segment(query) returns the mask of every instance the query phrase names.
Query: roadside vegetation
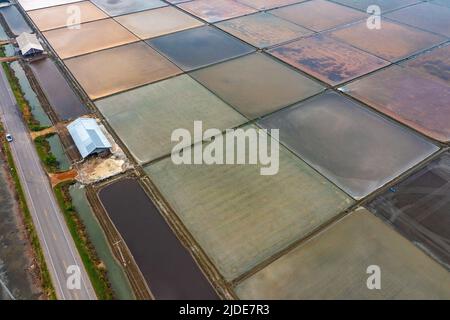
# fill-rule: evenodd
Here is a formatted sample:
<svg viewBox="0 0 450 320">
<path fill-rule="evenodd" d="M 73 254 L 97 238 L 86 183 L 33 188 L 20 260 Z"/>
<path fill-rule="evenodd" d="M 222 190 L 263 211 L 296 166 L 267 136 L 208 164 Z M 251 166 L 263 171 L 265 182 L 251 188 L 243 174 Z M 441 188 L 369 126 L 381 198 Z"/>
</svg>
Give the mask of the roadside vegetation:
<svg viewBox="0 0 450 320">
<path fill-rule="evenodd" d="M 17 101 L 19 107 L 22 113 L 26 123 L 28 127 L 31 131 L 40 131 L 44 129 L 49 128 L 40 125 L 39 121 L 35 120 L 31 111 L 31 107 L 29 105 L 28 101 L 25 99 L 24 94 L 21 88 L 18 80 L 15 75 L 13 70 L 12 70 L 7 62 L 2 62 L 2 67 L 10 84 L 13 93 Z M 0 47 L 0 57 L 4 57 L 6 56 L 5 52 L 4 47 Z"/>
<path fill-rule="evenodd" d="M 59 205 L 63 212 L 65 220 L 69 229 L 87 272 L 98 298 L 102 300 L 110 300 L 114 299 L 114 294 L 107 276 L 107 271 L 101 260 L 99 259 L 94 247 L 88 237 L 84 224 L 80 219 L 76 210 L 72 203 L 72 200 L 69 191 L 69 187 L 76 182 L 74 181 L 70 181 L 66 182 L 63 182 L 54 187 L 54 191 Z"/>
<path fill-rule="evenodd" d="M 40 275 L 42 288 L 49 299 L 56 300 L 56 294 L 52 284 L 49 272 L 45 260 L 44 256 L 33 222 L 20 181 L 14 162 L 8 142 L 4 138 L 5 133 L 2 126 L 0 124 L 1 144 L 1 148 L 6 158 L 14 184 L 17 198 L 23 216 L 23 220 L 26 228 L 28 238 L 32 246 L 38 265 L 38 272 Z"/>
<path fill-rule="evenodd" d="M 59 164 L 58 160 L 57 159 L 53 154 L 51 151 L 50 145 L 46 138 L 48 138 L 54 135 L 54 133 L 53 133 L 46 135 L 37 137 L 34 141 L 38 155 L 45 166 L 48 172 L 53 173 L 60 171 Z"/>
</svg>

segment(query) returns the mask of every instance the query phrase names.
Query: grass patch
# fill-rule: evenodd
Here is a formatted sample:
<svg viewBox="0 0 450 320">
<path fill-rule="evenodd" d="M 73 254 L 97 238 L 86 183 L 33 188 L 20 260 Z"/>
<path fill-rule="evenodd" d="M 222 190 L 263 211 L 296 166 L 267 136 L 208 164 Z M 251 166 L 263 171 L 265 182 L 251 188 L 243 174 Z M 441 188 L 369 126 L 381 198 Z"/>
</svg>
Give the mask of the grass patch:
<svg viewBox="0 0 450 320">
<path fill-rule="evenodd" d="M 60 164 L 55 156 L 52 154 L 50 145 L 47 139 L 48 138 L 54 135 L 54 133 L 50 133 L 50 134 L 42 136 L 37 137 L 34 141 L 38 155 L 45 166 L 48 172 L 52 172 L 52 173 L 61 171 L 60 170 Z"/>
<path fill-rule="evenodd" d="M 23 218 L 27 233 L 37 260 L 42 286 L 45 293 L 49 299 L 56 300 L 56 295 L 45 260 L 43 253 L 33 222 L 20 181 L 9 145 L 2 137 L 1 140 L 1 146 L 6 158 L 14 184 L 16 193 L 21 211 L 23 214 Z M 0 134 L 4 137 L 4 131 L 2 126 L 0 124 Z"/>
<path fill-rule="evenodd" d="M 65 220 L 82 260 L 95 291 L 98 298 L 102 300 L 110 300 L 114 299 L 114 294 L 107 277 L 107 272 L 101 261 L 96 254 L 94 247 L 90 241 L 85 228 L 76 211 L 69 192 L 69 188 L 74 182 L 72 181 L 59 183 L 54 189 L 57 200 L 63 212 Z"/>
<path fill-rule="evenodd" d="M 34 119 L 28 101 L 25 99 L 24 94 L 21 88 L 18 80 L 15 75 L 13 70 L 12 70 L 7 62 L 3 62 L 2 66 L 18 105 L 24 117 L 26 123 L 28 127 L 31 131 L 40 131 L 49 127 L 45 126 L 41 126 L 39 122 Z M 0 47 L 0 57 L 5 57 L 5 52 L 4 47 Z"/>
</svg>

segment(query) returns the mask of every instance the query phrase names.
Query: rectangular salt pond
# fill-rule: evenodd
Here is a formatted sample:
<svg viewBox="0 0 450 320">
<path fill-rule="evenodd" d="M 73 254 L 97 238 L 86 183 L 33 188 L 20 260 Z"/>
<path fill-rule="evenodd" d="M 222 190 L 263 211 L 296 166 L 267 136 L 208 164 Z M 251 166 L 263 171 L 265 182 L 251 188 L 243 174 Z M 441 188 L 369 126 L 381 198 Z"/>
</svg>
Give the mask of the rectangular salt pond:
<svg viewBox="0 0 450 320">
<path fill-rule="evenodd" d="M 294 242 L 307 236 L 317 228 L 334 217 L 352 204 L 352 200 L 286 149 L 280 147 L 279 173 L 271 176 L 261 176 L 260 171 L 261 165 L 176 165 L 168 158 L 147 166 L 145 171 L 180 219 L 226 280 L 230 281 L 237 278 L 287 247 Z M 233 149 L 227 149 L 225 154 Z"/>
<path fill-rule="evenodd" d="M 112 16 L 117 16 L 136 12 L 167 6 L 167 4 L 162 1 L 158 0 L 105 0 L 90 0 L 109 15 Z"/>
<path fill-rule="evenodd" d="M 20 12 L 15 5 L 11 5 L 7 7 L 0 8 L 0 12 L 4 18 L 9 28 L 13 34 L 17 36 L 24 32 L 33 33 L 33 31 L 23 16 Z"/>
<path fill-rule="evenodd" d="M 433 50 L 417 57 L 417 58 L 410 60 L 405 61 L 403 64 L 405 66 L 409 69 L 420 72 L 424 76 L 428 77 L 431 79 L 437 80 L 449 86 L 450 86 L 450 45 L 447 45 Z"/>
<path fill-rule="evenodd" d="M 306 242 L 302 244 L 268 266 L 242 282 L 236 288 L 237 295 L 242 299 L 389 299 L 450 299 L 450 276 L 448 272 L 395 231 L 365 209 L 359 209 Z M 382 283 L 381 290 L 367 290 L 367 267 L 375 264 L 380 267 Z"/>
<path fill-rule="evenodd" d="M 335 40 L 329 37 L 320 34 L 312 36 L 271 49 L 269 53 L 289 64 L 307 73 L 332 86 L 346 82 L 383 67 L 389 65 L 388 62 L 340 41 Z"/>
<path fill-rule="evenodd" d="M 61 5 L 65 4 L 74 3 L 79 1 L 81 0 L 38 0 L 40 1 L 32 0 L 18 0 L 19 4 L 23 7 L 23 9 L 27 11 L 44 8 Z"/>
<path fill-rule="evenodd" d="M 370 210 L 385 219 L 410 240 L 439 261 L 450 270 L 450 154 L 448 151 L 422 169 L 375 199 L 369 205 Z"/>
<path fill-rule="evenodd" d="M 89 113 L 89 111 L 82 103 L 78 97 L 69 85 L 67 81 L 63 76 L 61 72 L 55 64 L 50 58 L 38 60 L 29 64 L 42 89 L 48 101 L 60 120 L 68 120 L 78 118 L 78 117 Z"/>
<path fill-rule="evenodd" d="M 101 19 L 107 18 L 109 17 L 89 1 L 85 1 L 74 4 L 70 4 L 35 10 L 27 12 L 27 13 L 39 29 L 41 31 L 45 31 L 58 28 L 72 26 L 80 23 L 84 23 Z M 80 12 L 80 20 L 71 19 L 74 12 Z"/>
<path fill-rule="evenodd" d="M 182 72 L 177 67 L 143 42 L 138 42 L 127 45 L 97 52 L 66 60 L 65 63 L 72 73 L 91 99 L 96 99 L 134 88 L 140 86 L 174 76 Z"/>
<path fill-rule="evenodd" d="M 190 74 L 194 78 L 235 108 L 241 113 L 250 119 L 254 119 L 287 106 L 321 92 L 325 88 L 317 83 L 265 54 L 255 53 L 196 71 Z"/>
<path fill-rule="evenodd" d="M 269 11 L 269 13 L 314 31 L 319 32 L 353 22 L 365 19 L 368 15 L 362 12 L 324 0 L 313 0 L 292 5 Z"/>
<path fill-rule="evenodd" d="M 52 123 L 42 106 L 36 94 L 33 90 L 25 73 L 22 67 L 18 61 L 15 61 L 10 64 L 11 69 L 13 69 L 15 77 L 18 79 L 20 87 L 29 106 L 34 120 L 37 121 L 39 126 L 51 126 Z"/>
<path fill-rule="evenodd" d="M 387 60 L 394 62 L 407 57 L 441 43 L 446 40 L 445 38 L 431 33 L 393 22 L 383 21 L 382 28 L 378 30 L 368 30 L 366 21 L 358 23 L 328 33 L 332 38 L 343 41 L 365 51 Z"/>
<path fill-rule="evenodd" d="M 198 0 L 180 4 L 179 7 L 200 18 L 208 22 L 212 23 L 252 13 L 257 12 L 255 9 L 232 0 Z"/>
<path fill-rule="evenodd" d="M 167 57 L 185 71 L 188 71 L 241 56 L 254 51 L 252 47 L 220 30 L 209 26 L 204 26 L 148 40 L 147 43 Z"/>
<path fill-rule="evenodd" d="M 373 112 L 334 92 L 327 92 L 305 102 L 273 114 L 259 121 L 259 124 L 268 129 L 280 129 L 280 140 L 303 159 L 350 195 L 356 199 L 361 199 L 384 185 L 437 151 L 438 147 L 400 126 L 381 117 Z"/>
<path fill-rule="evenodd" d="M 218 23 L 216 26 L 242 40 L 259 48 L 263 48 L 271 46 L 308 35 L 311 35 L 313 32 L 290 22 L 284 20 L 273 15 L 263 12 L 233 19 Z"/>
<path fill-rule="evenodd" d="M 271 9 L 277 7 L 285 6 L 291 4 L 293 4 L 299 2 L 299 0 L 239 0 L 239 2 L 259 10 L 264 10 Z"/>
<path fill-rule="evenodd" d="M 94 246 L 97 254 L 101 261 L 105 264 L 107 271 L 107 277 L 115 294 L 115 298 L 121 300 L 131 300 L 135 299 L 131 286 L 121 264 L 116 258 L 113 253 L 104 231 L 102 228 L 93 211 L 86 196 L 86 189 L 77 183 L 70 186 L 69 190 L 75 210 L 82 221 L 85 227 L 90 240 Z"/>
<path fill-rule="evenodd" d="M 98 195 L 108 215 L 121 235 L 130 250 L 150 289 L 155 298 L 164 300 L 168 299 L 177 300 L 218 299 L 217 295 L 193 258 L 176 236 L 154 204 L 148 197 L 138 182 L 131 179 L 125 179 L 107 186 L 100 190 Z"/>
<path fill-rule="evenodd" d="M 61 59 L 64 59 L 118 46 L 140 40 L 126 29 L 112 19 L 105 19 L 97 21 L 82 24 L 79 28 L 62 28 L 44 32 L 43 34 Z"/>
<path fill-rule="evenodd" d="M 388 68 L 356 81 L 344 87 L 343 90 L 348 94 L 395 119 L 434 139 L 444 142 L 450 142 L 450 87 L 439 81 L 436 81 L 423 76 L 420 73 L 397 66 L 392 66 Z"/>
<path fill-rule="evenodd" d="M 192 132 L 194 121 L 201 120 L 205 129 L 210 128 L 215 128 L 223 130 L 237 126 L 248 121 L 233 109 L 187 75 L 183 75 L 97 101 L 96 105 L 120 138 L 125 144 L 138 162 L 145 163 L 171 153 L 172 148 L 177 144 L 171 141 L 171 134 L 175 129 L 184 128 Z"/>
<path fill-rule="evenodd" d="M 371 5 L 376 5 L 380 7 L 382 12 L 390 11 L 413 4 L 421 2 L 421 0 L 332 0 L 335 2 L 358 9 L 362 11 L 366 12 L 368 7 Z M 446 1 L 448 0 L 443 0 Z"/>
<path fill-rule="evenodd" d="M 450 37 L 450 8 L 426 2 L 424 2 L 401 9 L 388 14 L 384 17 L 425 30 L 448 37 Z"/>
<path fill-rule="evenodd" d="M 173 7 L 165 7 L 156 9 L 120 16 L 115 18 L 120 24 L 132 32 L 141 39 L 147 39 L 172 33 L 200 26 L 202 26 L 204 23 Z"/>
</svg>

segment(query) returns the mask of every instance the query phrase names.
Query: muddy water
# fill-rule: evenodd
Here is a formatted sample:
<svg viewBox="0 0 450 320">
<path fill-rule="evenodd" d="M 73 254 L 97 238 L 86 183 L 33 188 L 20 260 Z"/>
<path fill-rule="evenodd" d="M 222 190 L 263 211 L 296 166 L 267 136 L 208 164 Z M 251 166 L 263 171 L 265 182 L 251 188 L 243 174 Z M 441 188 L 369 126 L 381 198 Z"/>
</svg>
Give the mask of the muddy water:
<svg viewBox="0 0 450 320">
<path fill-rule="evenodd" d="M 198 1 L 183 3 L 178 6 L 194 15 L 199 17 L 208 22 L 212 23 L 252 13 L 257 12 L 255 9 L 242 4 L 236 1 L 218 0 L 213 1 Z"/>
<path fill-rule="evenodd" d="M 95 248 L 99 258 L 106 266 L 108 274 L 108 278 L 114 291 L 116 298 L 122 300 L 129 300 L 134 299 L 133 292 L 124 272 L 121 267 L 120 263 L 115 259 L 108 244 L 106 237 L 99 223 L 94 215 L 86 197 L 85 190 L 76 184 L 71 186 L 69 191 L 74 205 L 78 213 L 85 226 L 90 239 Z"/>
<path fill-rule="evenodd" d="M 9 38 L 6 33 L 2 25 L 0 23 L 0 40 L 8 40 Z"/>
<path fill-rule="evenodd" d="M 163 54 L 185 71 L 188 71 L 233 58 L 252 52 L 253 48 L 223 32 L 209 26 L 205 26 L 184 31 L 153 39 L 148 42 L 149 44 Z"/>
<path fill-rule="evenodd" d="M 370 203 L 369 208 L 375 213 L 387 220 L 405 236 L 430 255 L 434 257 L 450 270 L 450 153 L 447 152 L 421 170 Z"/>
<path fill-rule="evenodd" d="M 51 126 L 52 123 L 44 110 L 31 86 L 25 73 L 22 67 L 19 62 L 15 61 L 10 64 L 10 66 L 14 71 L 14 73 L 19 82 L 21 88 L 24 94 L 25 99 L 27 100 L 30 106 L 32 115 L 34 119 L 38 121 L 41 126 Z"/>
<path fill-rule="evenodd" d="M 99 197 L 107 211 L 109 216 L 124 239 L 156 299 L 217 299 L 218 297 L 188 252 L 179 241 L 154 205 L 147 196 L 137 181 L 128 179 L 108 186 L 100 191 Z"/>
<path fill-rule="evenodd" d="M 88 112 L 87 108 L 83 105 L 53 61 L 48 58 L 36 61 L 30 64 L 30 66 L 49 102 L 60 120 L 65 120 L 74 119 L 80 116 L 87 114 Z"/>
<path fill-rule="evenodd" d="M 18 226 L 18 211 L 17 204 L 9 187 L 5 173 L 4 161 L 0 158 L 0 300 L 19 299 L 37 299 L 39 296 L 39 292 L 33 285 L 29 270 L 32 263 L 28 256 L 29 245 L 27 243 L 24 235 Z"/>
<path fill-rule="evenodd" d="M 63 147 L 60 139 L 58 135 L 55 134 L 46 139 L 49 143 L 51 152 L 56 158 L 59 164 L 58 167 L 60 171 L 66 171 L 70 169 L 70 163 L 68 158 L 63 149 Z"/>
<path fill-rule="evenodd" d="M 317 35 L 271 49 L 270 53 L 289 64 L 331 85 L 336 85 L 353 79 L 380 68 L 389 64 L 388 62 L 343 43 L 321 35 Z"/>
<path fill-rule="evenodd" d="M 19 35 L 24 32 L 31 33 L 33 32 L 31 28 L 17 8 L 17 7 L 12 5 L 8 7 L 0 8 L 0 12 L 3 16 L 10 29 L 15 35 Z"/>
</svg>

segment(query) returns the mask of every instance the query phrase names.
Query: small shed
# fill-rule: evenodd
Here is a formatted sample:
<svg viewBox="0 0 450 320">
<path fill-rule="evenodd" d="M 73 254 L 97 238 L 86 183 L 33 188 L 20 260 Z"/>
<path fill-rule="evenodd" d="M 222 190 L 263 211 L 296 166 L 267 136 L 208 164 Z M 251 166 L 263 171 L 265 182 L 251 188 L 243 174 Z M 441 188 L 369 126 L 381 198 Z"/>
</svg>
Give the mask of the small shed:
<svg viewBox="0 0 450 320">
<path fill-rule="evenodd" d="M 16 39 L 18 46 L 20 51 L 23 56 L 29 56 L 42 53 L 44 50 L 38 39 L 35 34 L 32 34 L 24 32 L 23 33 L 19 35 Z"/>
<path fill-rule="evenodd" d="M 93 154 L 98 154 L 106 151 L 110 151 L 112 146 L 100 128 L 96 120 L 91 118 L 79 118 L 68 125 L 67 128 L 73 140 L 83 159 Z"/>
</svg>

